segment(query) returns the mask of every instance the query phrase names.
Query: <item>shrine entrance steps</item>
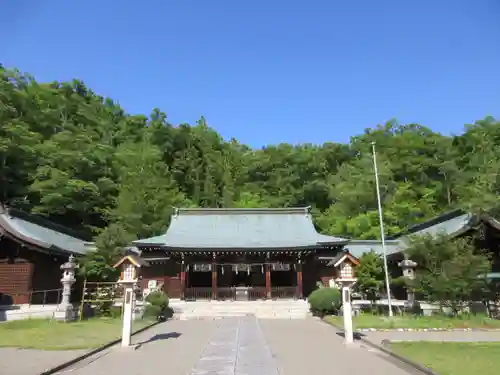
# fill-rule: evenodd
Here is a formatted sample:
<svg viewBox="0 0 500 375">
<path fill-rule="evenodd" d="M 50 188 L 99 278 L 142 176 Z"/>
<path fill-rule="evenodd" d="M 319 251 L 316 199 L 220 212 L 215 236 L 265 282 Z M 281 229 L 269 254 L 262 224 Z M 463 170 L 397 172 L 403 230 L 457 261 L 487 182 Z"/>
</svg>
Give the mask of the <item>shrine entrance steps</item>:
<svg viewBox="0 0 500 375">
<path fill-rule="evenodd" d="M 175 311 L 174 319 L 184 320 L 197 319 L 219 319 L 228 317 L 254 316 L 260 319 L 304 319 L 309 316 L 309 306 L 307 300 L 291 300 L 245 301 L 203 301 L 189 302 L 177 300 L 170 300 L 170 306 Z"/>
</svg>

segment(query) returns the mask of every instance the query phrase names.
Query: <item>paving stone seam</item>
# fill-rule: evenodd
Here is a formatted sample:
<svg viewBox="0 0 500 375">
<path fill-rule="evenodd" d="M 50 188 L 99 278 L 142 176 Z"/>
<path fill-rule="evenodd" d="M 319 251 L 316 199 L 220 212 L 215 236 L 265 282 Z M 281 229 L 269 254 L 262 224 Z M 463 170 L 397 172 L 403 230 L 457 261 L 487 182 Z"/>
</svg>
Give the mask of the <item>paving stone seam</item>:
<svg viewBox="0 0 500 375">
<path fill-rule="evenodd" d="M 260 320 L 256 320 L 260 331 L 263 337 L 265 344 L 270 355 L 273 361 L 277 371 L 278 375 L 283 374 L 283 370 L 282 367 L 279 362 L 276 358 L 277 358 L 275 354 L 272 350 L 272 348 L 264 334 L 260 323 Z"/>
<path fill-rule="evenodd" d="M 238 319 L 238 323 L 236 340 L 236 344 L 237 348 L 235 358 L 233 370 L 233 373 L 236 374 L 240 353 L 241 352 L 240 349 L 241 349 L 240 344 L 240 339 L 242 320 L 240 319 Z"/>
</svg>

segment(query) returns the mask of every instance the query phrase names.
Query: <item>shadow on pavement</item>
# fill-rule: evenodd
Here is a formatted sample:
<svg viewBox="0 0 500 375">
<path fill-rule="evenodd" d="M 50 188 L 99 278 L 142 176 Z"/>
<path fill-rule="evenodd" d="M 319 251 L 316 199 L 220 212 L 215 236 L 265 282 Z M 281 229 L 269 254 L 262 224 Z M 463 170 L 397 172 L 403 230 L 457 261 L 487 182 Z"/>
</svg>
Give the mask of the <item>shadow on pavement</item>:
<svg viewBox="0 0 500 375">
<path fill-rule="evenodd" d="M 357 340 L 362 340 L 360 339 L 366 335 L 363 334 L 358 332 L 354 332 L 353 335 L 354 339 Z M 337 332 L 336 334 L 339 336 L 344 338 L 345 336 L 344 332 Z"/>
<path fill-rule="evenodd" d="M 161 341 L 171 339 L 175 339 L 179 338 L 182 334 L 177 332 L 171 332 L 167 333 L 157 334 L 145 341 L 143 341 L 137 344 L 138 348 L 149 343 L 157 341 Z"/>
</svg>

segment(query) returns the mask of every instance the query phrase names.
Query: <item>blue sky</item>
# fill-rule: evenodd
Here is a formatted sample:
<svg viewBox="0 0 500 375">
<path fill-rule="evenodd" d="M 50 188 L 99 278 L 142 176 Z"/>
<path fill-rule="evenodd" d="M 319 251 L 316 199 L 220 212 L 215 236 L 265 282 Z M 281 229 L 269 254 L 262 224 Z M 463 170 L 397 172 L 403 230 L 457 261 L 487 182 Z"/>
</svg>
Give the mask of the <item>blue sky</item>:
<svg viewBox="0 0 500 375">
<path fill-rule="evenodd" d="M 148 114 L 154 106 L 166 111 L 172 123 L 194 123 L 201 115 L 226 138 L 234 137 L 255 147 L 282 142 L 300 143 L 345 142 L 365 129 L 395 117 L 402 123 L 417 122 L 444 133 L 460 133 L 464 124 L 488 115 L 500 117 L 500 5 L 499 0 L 423 0 L 417 1 L 383 0 L 336 1 L 330 0 L 237 0 L 180 0 L 120 1 L 16 0 L 3 4 L 0 20 L 0 63 L 31 73 L 40 81 L 80 78 L 97 93 L 116 99 L 128 112 Z"/>
</svg>

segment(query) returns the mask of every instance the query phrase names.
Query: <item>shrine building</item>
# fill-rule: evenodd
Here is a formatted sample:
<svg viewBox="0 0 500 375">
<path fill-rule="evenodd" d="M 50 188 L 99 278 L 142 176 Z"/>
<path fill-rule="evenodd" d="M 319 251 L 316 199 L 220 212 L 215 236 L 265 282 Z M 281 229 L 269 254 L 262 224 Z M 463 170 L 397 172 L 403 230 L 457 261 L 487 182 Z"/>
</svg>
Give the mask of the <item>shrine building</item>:
<svg viewBox="0 0 500 375">
<path fill-rule="evenodd" d="M 69 256 L 81 257 L 92 247 L 90 242 L 85 241 L 85 236 L 75 231 L 49 221 L 39 216 L 0 205 L 0 305 L 25 304 L 45 304 L 58 303 L 61 296 L 61 273 L 60 266 L 67 261 Z M 78 288 L 78 282 L 74 288 Z"/>
<path fill-rule="evenodd" d="M 306 208 L 265 208 L 243 209 L 180 208 L 175 210 L 165 234 L 136 241 L 134 251 L 138 251 L 149 266 L 140 269 L 141 289 L 154 288 L 161 284 L 171 298 L 181 298 L 187 300 L 211 300 L 305 298 L 321 283 L 328 287 L 338 275 L 335 265 L 346 253 L 358 258 L 372 250 L 379 254 L 384 252 L 379 240 L 359 240 L 323 235 L 317 232 L 313 224 L 310 209 Z M 60 266 L 72 255 L 79 258 L 96 247 L 82 234 L 49 221 L 42 217 L 0 205 L 0 305 L 57 303 L 60 299 Z M 401 277 L 403 260 L 410 265 L 405 250 L 409 245 L 411 236 L 445 234 L 449 239 L 463 236 L 473 238 L 477 249 L 487 249 L 491 256 L 493 269 L 486 278 L 500 279 L 500 222 L 488 215 L 476 215 L 459 210 L 455 210 L 409 228 L 385 239 L 389 270 L 393 278 Z M 406 292 L 399 285 L 392 285 L 391 290 L 396 299 L 406 299 Z M 73 288 L 75 293 L 81 290 L 82 278 L 78 278 Z"/>
<path fill-rule="evenodd" d="M 327 284 L 336 270 L 328 264 L 340 254 L 349 241 L 344 238 L 324 235 L 317 232 L 313 224 L 310 208 L 176 208 L 169 227 L 164 235 L 134 241 L 135 246 L 141 251 L 141 255 L 151 266 L 141 271 L 143 288 L 161 283 L 170 297 L 188 300 L 262 299 L 304 298 L 317 287 L 317 281 Z"/>
</svg>

